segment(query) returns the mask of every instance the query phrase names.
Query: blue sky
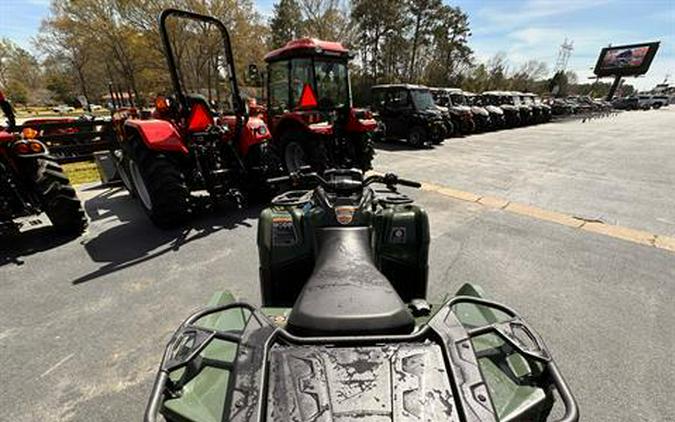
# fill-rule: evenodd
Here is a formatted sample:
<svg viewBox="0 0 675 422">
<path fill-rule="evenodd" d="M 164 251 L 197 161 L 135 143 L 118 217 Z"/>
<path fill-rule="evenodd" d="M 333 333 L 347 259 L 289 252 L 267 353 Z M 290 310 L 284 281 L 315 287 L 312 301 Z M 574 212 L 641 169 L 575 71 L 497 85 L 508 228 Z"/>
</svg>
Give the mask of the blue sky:
<svg viewBox="0 0 675 422">
<path fill-rule="evenodd" d="M 469 40 L 478 60 L 486 60 L 499 51 L 506 52 L 511 64 L 515 66 L 529 59 L 543 60 L 553 69 L 559 46 L 567 38 L 574 41 L 574 49 L 568 67 L 578 73 L 581 81 L 592 75 L 591 68 L 595 63 L 600 48 L 611 43 L 615 45 L 646 41 L 661 40 L 662 44 L 649 72 L 645 77 L 626 80 L 642 89 L 650 88 L 670 74 L 670 82 L 675 84 L 675 0 L 463 0 L 448 2 L 444 2 L 460 7 L 468 13 L 473 36 Z M 49 0 L 0 0 L 0 36 L 9 37 L 25 47 L 32 48 L 30 40 L 37 32 L 41 21 L 49 12 Z M 256 1 L 257 8 L 264 15 L 269 16 L 274 2 L 270 0 Z"/>
</svg>

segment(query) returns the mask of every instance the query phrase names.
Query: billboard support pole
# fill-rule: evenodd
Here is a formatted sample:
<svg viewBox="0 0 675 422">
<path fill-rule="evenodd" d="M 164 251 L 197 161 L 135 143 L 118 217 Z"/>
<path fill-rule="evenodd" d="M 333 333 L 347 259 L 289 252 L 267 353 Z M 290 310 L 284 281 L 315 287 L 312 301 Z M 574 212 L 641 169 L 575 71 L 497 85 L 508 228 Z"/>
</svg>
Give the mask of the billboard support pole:
<svg viewBox="0 0 675 422">
<path fill-rule="evenodd" d="M 611 101 L 622 80 L 622 76 L 618 75 L 616 75 L 613 83 L 606 98 L 607 101 Z"/>
</svg>

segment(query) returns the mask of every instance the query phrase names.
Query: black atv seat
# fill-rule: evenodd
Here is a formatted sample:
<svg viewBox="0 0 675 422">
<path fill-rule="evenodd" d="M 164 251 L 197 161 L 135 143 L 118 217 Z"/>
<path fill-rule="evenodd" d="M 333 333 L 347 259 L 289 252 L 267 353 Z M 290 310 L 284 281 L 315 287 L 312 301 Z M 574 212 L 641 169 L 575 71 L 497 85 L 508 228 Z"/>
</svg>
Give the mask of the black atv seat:
<svg viewBox="0 0 675 422">
<path fill-rule="evenodd" d="M 353 227 L 349 228 L 325 228 L 318 231 L 318 254 L 313 272 L 297 299 L 290 314 L 287 328 L 292 333 L 305 336 L 368 335 L 403 334 L 411 332 L 414 327 L 414 320 L 390 282 L 374 265 L 370 248 L 369 228 L 365 227 Z"/>
</svg>

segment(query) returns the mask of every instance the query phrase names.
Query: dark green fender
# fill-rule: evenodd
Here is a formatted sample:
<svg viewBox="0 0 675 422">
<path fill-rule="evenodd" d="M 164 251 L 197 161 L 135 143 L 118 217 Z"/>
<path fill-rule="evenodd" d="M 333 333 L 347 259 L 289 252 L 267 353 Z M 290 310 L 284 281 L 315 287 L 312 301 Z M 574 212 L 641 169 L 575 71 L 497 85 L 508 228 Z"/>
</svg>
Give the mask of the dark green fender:
<svg viewBox="0 0 675 422">
<path fill-rule="evenodd" d="M 553 395 L 551 390 L 537 387 L 527 381 L 529 377 L 536 374 L 541 368 L 528 363 L 522 356 L 512 350 L 496 335 L 488 334 L 472 340 L 482 374 L 488 386 L 490 396 L 500 421 L 545 421 L 553 403 Z M 223 422 L 223 406 L 231 407 L 231 403 L 226 402 L 231 372 L 225 369 L 206 367 L 183 387 L 179 396 L 165 400 L 161 411 L 169 421 Z M 501 321 L 502 317 L 498 311 L 471 304 L 462 304 L 457 306 L 455 313 L 459 320 L 467 326 L 479 326 Z M 208 316 L 199 321 L 199 326 L 226 331 L 242 331 L 247 319 L 240 309 L 235 309 Z M 234 362 L 237 352 L 237 344 L 222 341 L 214 341 L 201 353 L 201 357 Z M 262 311 L 279 327 L 284 327 L 291 308 L 266 308 Z M 234 302 L 234 298 L 228 291 L 214 295 L 208 306 L 228 304 Z M 482 289 L 467 283 L 456 294 L 466 296 L 483 297 Z M 431 316 L 416 318 L 416 325 L 420 327 L 433 317 L 433 312 L 442 307 L 433 305 Z M 185 370 L 179 370 L 169 376 L 172 380 L 177 381 L 185 374 Z"/>
</svg>

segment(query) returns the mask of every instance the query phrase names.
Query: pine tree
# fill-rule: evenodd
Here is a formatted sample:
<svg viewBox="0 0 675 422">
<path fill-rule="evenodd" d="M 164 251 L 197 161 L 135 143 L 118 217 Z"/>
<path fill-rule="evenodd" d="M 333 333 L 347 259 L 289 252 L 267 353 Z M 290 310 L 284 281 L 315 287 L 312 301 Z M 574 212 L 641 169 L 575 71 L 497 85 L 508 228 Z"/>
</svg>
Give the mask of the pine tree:
<svg viewBox="0 0 675 422">
<path fill-rule="evenodd" d="M 302 35 L 303 19 L 299 6 L 296 0 L 280 0 L 280 2 L 274 5 L 274 14 L 270 21 L 270 31 L 271 29 L 270 44 L 270 48 L 278 48 L 284 45 L 290 40 L 298 38 Z"/>
</svg>

